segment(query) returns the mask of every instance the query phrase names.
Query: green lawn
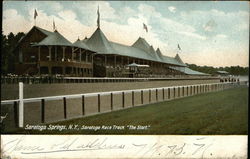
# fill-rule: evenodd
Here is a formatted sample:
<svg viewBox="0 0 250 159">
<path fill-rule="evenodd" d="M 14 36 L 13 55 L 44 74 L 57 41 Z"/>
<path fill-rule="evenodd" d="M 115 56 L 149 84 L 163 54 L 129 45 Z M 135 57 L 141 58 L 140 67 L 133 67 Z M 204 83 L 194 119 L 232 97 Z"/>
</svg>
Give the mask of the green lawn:
<svg viewBox="0 0 250 159">
<path fill-rule="evenodd" d="M 68 130 L 59 132 L 57 131 L 21 131 L 21 133 L 49 133 L 72 134 L 159 134 L 196 135 L 206 135 L 215 134 L 220 135 L 235 134 L 233 135 L 247 134 L 248 124 L 248 88 L 244 87 L 232 89 L 217 92 L 213 92 L 179 99 L 140 107 L 136 107 L 129 109 L 82 118 L 78 119 L 55 123 L 54 125 L 58 124 L 63 125 L 77 124 L 79 126 L 85 125 L 92 126 L 100 126 L 104 125 L 109 126 L 117 125 L 126 127 L 122 130 L 96 130 L 98 131 L 90 130 Z M 140 125 L 144 126 L 151 125 L 145 130 L 130 130 L 125 126 L 132 125 L 136 126 Z"/>
</svg>

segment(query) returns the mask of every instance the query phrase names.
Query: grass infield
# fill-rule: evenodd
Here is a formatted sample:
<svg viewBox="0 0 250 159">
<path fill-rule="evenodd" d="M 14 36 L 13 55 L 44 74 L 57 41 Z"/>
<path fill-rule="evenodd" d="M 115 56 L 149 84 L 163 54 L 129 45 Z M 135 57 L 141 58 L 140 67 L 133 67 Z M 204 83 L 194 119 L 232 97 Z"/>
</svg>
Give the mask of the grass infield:
<svg viewBox="0 0 250 159">
<path fill-rule="evenodd" d="M 157 134 L 180 135 L 244 135 L 248 134 L 248 88 L 244 87 L 237 88 L 197 95 L 169 101 L 138 107 L 97 115 L 77 119 L 54 123 L 51 125 L 66 125 L 67 128 L 70 125 L 78 125 L 77 129 L 58 131 L 45 130 L 43 131 L 33 131 L 23 130 L 19 133 L 52 134 Z M 92 130 L 84 129 L 90 126 L 96 126 L 102 129 Z M 81 130 L 82 126 L 86 127 Z M 48 124 L 47 127 L 51 124 Z"/>
</svg>

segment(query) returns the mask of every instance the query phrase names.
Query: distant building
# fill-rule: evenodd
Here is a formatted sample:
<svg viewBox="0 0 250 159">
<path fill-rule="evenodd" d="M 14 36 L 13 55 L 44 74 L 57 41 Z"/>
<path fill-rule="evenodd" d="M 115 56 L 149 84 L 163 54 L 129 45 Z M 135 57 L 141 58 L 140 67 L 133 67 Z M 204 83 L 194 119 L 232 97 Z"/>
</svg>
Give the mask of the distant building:
<svg viewBox="0 0 250 159">
<path fill-rule="evenodd" d="M 18 43 L 14 51 L 16 56 L 15 69 L 15 74 L 25 74 L 36 75 L 47 74 L 52 75 L 59 74 L 67 76 L 96 77 L 163 77 L 185 75 L 206 76 L 207 74 L 189 69 L 185 63 L 183 62 L 178 54 L 174 58 L 163 55 L 158 47 L 156 50 L 143 38 L 139 37 L 137 41 L 131 46 L 116 43 L 108 40 L 102 31 L 99 26 L 90 38 L 86 38 L 82 40 L 78 39 L 73 43 L 69 41 L 56 30 L 53 32 L 34 26 Z M 139 67 L 136 69 L 132 69 L 128 66 L 133 63 L 139 66 L 149 66 L 147 67 Z"/>
</svg>

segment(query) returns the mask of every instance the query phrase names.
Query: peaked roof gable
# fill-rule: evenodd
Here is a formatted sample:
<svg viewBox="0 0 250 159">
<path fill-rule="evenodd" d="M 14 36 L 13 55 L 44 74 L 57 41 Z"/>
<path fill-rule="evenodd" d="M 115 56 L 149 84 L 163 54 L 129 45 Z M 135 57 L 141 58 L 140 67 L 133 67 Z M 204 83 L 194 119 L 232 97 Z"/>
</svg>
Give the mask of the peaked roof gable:
<svg viewBox="0 0 250 159">
<path fill-rule="evenodd" d="M 161 59 L 163 58 L 163 54 L 161 52 L 159 48 L 157 48 L 156 52 Z"/>
<path fill-rule="evenodd" d="M 54 33 L 49 35 L 48 37 L 47 37 L 37 44 L 36 45 L 53 45 L 68 46 L 72 46 L 72 43 L 69 41 L 62 35 L 57 31 L 54 31 Z"/>
<path fill-rule="evenodd" d="M 115 52 L 114 51 L 110 43 L 104 34 L 101 30 L 100 28 L 97 28 L 95 32 L 92 35 L 86 42 L 87 46 L 94 51 L 98 52 L 99 53 L 104 53 L 108 54 L 107 53 L 111 54 Z"/>
<path fill-rule="evenodd" d="M 48 36 L 52 34 L 53 34 L 53 32 L 46 30 L 36 26 L 33 26 L 40 31 Z"/>
<path fill-rule="evenodd" d="M 185 63 L 183 62 L 178 54 L 176 54 L 175 59 L 179 62 L 183 64 Z"/>
<path fill-rule="evenodd" d="M 89 47 L 82 41 L 78 39 L 78 40 L 73 43 L 73 47 L 74 46 L 88 50 L 89 50 Z"/>
<path fill-rule="evenodd" d="M 34 26 L 27 32 L 29 33 L 27 33 L 22 37 L 20 39 L 17 43 L 14 49 L 15 50 L 24 39 L 27 39 L 25 38 L 33 32 L 33 31 L 38 30 L 39 31 L 46 36 L 48 36 L 54 33 L 52 32 L 51 32 L 36 26 Z"/>
<path fill-rule="evenodd" d="M 150 47 L 150 52 L 154 58 L 155 57 L 157 60 L 157 61 L 161 61 L 161 60 L 158 55 L 154 49 L 152 45 Z"/>
<path fill-rule="evenodd" d="M 139 49 L 140 49 L 146 52 L 150 52 L 150 46 L 147 41 L 143 38 L 139 37 L 138 40 L 131 46 Z"/>
</svg>

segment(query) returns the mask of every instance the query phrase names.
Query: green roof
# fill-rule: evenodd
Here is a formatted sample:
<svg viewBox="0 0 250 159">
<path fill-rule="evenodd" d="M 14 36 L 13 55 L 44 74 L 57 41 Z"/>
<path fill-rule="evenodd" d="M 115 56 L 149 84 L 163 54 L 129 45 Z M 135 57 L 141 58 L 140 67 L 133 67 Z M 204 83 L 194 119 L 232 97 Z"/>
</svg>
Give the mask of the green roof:
<svg viewBox="0 0 250 159">
<path fill-rule="evenodd" d="M 144 38 L 139 37 L 138 40 L 131 46 L 139 49 L 140 49 L 147 53 L 151 55 L 150 50 L 150 46 Z"/>
<path fill-rule="evenodd" d="M 166 63 L 175 65 L 186 66 L 185 64 L 181 63 L 177 60 L 175 58 L 163 55 L 162 57 L 164 62 Z"/>
<path fill-rule="evenodd" d="M 34 45 L 36 46 L 40 46 L 44 45 L 49 46 L 55 45 L 62 46 L 73 46 L 71 42 L 69 41 L 62 35 L 57 31 L 54 32 L 47 37 L 42 40 L 42 41 L 37 44 Z"/>
<path fill-rule="evenodd" d="M 110 42 L 111 46 L 112 46 L 113 50 L 115 53 L 116 54 L 124 56 L 128 56 L 142 59 L 155 61 L 155 59 L 151 56 L 143 51 L 137 48 L 121 44 L 113 42 Z"/>
<path fill-rule="evenodd" d="M 88 46 L 86 45 L 87 44 L 82 41 L 78 39 L 78 40 L 73 43 L 72 45 L 76 47 L 82 48 L 86 50 L 90 50 Z"/>
<path fill-rule="evenodd" d="M 46 30 L 36 26 L 33 26 L 40 31 L 48 36 L 52 34 L 53 34 L 53 32 Z"/>
<path fill-rule="evenodd" d="M 184 63 L 181 59 L 178 53 L 177 53 L 175 57 L 176 60 L 180 63 L 184 64 Z"/>
<path fill-rule="evenodd" d="M 156 52 L 159 58 L 160 57 L 163 61 L 163 55 L 160 50 L 161 49 L 157 48 Z"/>
<path fill-rule="evenodd" d="M 94 51 L 98 53 L 109 54 L 113 54 L 114 52 L 113 47 L 112 49 L 111 45 L 108 40 L 100 29 L 101 28 L 97 28 L 97 29 L 87 41 L 86 43 L 89 48 Z"/>
<path fill-rule="evenodd" d="M 137 41 L 131 46 L 129 46 L 110 41 L 109 41 L 101 30 L 100 28 L 97 28 L 90 38 L 86 38 L 83 40 L 78 40 L 72 44 L 71 42 L 70 42 L 58 32 L 57 31 L 53 32 L 48 31 L 44 29 L 37 27 L 36 28 L 48 36 L 45 38 L 40 42 L 34 45 L 34 46 L 45 45 L 49 46 L 53 45 L 66 46 L 78 47 L 81 48 L 102 54 L 114 54 L 142 59 L 158 62 L 166 63 L 174 65 L 182 66 L 186 66 L 178 55 L 177 54 L 175 58 L 172 57 L 164 56 L 159 49 L 159 48 L 155 51 L 152 45 L 151 47 L 144 38 L 139 37 Z"/>
<path fill-rule="evenodd" d="M 187 67 L 183 67 L 185 68 L 180 70 L 173 67 L 174 68 L 171 68 L 179 71 L 187 75 L 203 75 L 201 76 L 210 75 L 208 74 L 197 71 L 191 69 Z"/>
</svg>

